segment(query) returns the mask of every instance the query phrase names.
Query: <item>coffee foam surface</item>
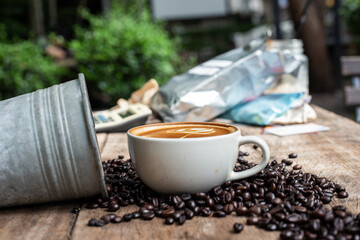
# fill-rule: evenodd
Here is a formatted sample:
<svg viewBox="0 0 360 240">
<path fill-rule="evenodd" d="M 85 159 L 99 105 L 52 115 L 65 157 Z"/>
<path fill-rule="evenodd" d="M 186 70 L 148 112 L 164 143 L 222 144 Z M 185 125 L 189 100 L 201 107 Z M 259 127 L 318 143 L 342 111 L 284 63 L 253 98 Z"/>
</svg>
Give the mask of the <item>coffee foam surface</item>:
<svg viewBox="0 0 360 240">
<path fill-rule="evenodd" d="M 136 135 L 145 137 L 156 138 L 189 138 L 208 137 L 222 135 L 231 133 L 236 131 L 237 129 L 231 125 L 227 125 L 212 123 L 200 123 L 202 124 L 194 123 L 169 123 L 167 124 L 161 124 L 147 125 L 135 128 L 130 131 L 130 133 Z"/>
</svg>

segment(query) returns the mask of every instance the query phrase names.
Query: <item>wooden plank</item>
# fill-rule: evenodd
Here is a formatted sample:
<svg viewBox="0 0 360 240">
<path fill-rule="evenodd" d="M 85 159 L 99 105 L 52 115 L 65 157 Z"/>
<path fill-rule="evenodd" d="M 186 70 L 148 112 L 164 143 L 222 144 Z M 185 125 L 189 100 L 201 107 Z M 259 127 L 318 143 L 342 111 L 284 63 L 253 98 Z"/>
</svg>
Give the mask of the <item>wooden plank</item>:
<svg viewBox="0 0 360 240">
<path fill-rule="evenodd" d="M 68 239 L 72 230 L 72 228 L 76 220 L 76 214 L 70 212 L 75 207 L 80 207 L 80 203 L 75 201 L 70 202 L 60 203 L 54 203 L 34 205 L 20 207 L 16 207 L 0 209 L 0 239 L 9 239 L 13 240 L 20 239 L 42 239 L 46 240 L 51 239 Z"/>
<path fill-rule="evenodd" d="M 313 134 L 279 137 L 271 135 L 261 135 L 261 128 L 242 125 L 239 125 L 243 135 L 260 135 L 269 145 L 271 153 L 271 160 L 275 159 L 280 160 L 287 157 L 292 152 L 298 153 L 298 157 L 295 162 L 302 165 L 305 172 L 309 172 L 326 177 L 346 187 L 349 194 L 349 199 L 334 199 L 331 205 L 342 204 L 346 205 L 348 209 L 356 213 L 360 212 L 360 168 L 360 162 L 357 158 L 360 154 L 360 125 L 352 121 L 315 106 L 318 116 L 316 123 L 328 126 L 332 129 L 328 132 Z M 264 239 L 279 239 L 279 232 L 268 232 L 246 225 L 243 232 L 239 235 L 232 233 L 231 229 L 234 222 L 244 222 L 244 218 L 233 215 L 222 219 L 197 217 L 181 226 L 174 225 L 170 226 L 163 225 L 161 218 L 150 221 L 136 220 L 129 223 L 109 224 L 102 228 L 87 227 L 87 223 L 90 218 L 98 218 L 107 213 L 101 209 L 93 210 L 83 209 L 80 213 L 72 235 L 72 239 L 193 239 Z M 127 150 L 126 133 L 109 134 L 106 145 L 103 149 L 102 156 L 103 160 L 113 158 L 120 154 L 128 156 Z M 116 214 L 120 215 L 137 210 L 136 206 L 122 207 Z M 255 161 L 260 154 L 255 152 L 250 146 L 245 147 L 245 151 L 251 151 L 251 159 Z"/>
<path fill-rule="evenodd" d="M 106 143 L 108 134 L 106 133 L 97 133 L 96 135 L 97 139 L 100 152 L 102 152 L 102 150 Z"/>
<path fill-rule="evenodd" d="M 103 161 L 119 157 L 117 156 L 119 155 L 123 155 L 128 160 L 129 156 L 127 145 L 127 137 L 126 133 L 112 133 L 107 135 L 106 145 L 102 148 L 101 157 Z"/>
</svg>

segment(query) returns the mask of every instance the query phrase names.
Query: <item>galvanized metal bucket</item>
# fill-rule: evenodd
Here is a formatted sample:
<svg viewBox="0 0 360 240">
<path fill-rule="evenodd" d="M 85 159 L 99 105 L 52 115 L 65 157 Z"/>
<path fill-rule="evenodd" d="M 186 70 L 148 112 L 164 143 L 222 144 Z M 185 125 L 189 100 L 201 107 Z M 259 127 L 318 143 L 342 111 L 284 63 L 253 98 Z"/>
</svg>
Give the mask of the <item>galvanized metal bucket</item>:
<svg viewBox="0 0 360 240">
<path fill-rule="evenodd" d="M 0 206 L 9 206 L 80 198 L 100 194 L 107 195 L 97 141 L 84 75 L 79 73 L 79 79 L 74 80 L 45 89 L 16 97 L 0 102 Z"/>
</svg>

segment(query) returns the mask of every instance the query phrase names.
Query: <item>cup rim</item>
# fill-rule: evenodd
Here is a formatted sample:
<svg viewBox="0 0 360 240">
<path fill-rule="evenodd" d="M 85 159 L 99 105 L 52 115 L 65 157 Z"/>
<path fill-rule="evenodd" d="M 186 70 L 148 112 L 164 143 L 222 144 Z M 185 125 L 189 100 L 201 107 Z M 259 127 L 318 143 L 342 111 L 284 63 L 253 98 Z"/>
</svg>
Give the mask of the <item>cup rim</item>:
<svg viewBox="0 0 360 240">
<path fill-rule="evenodd" d="M 134 127 L 130 129 L 127 131 L 127 135 L 133 137 L 131 138 L 135 138 L 150 141 L 170 141 L 168 142 L 175 141 L 202 141 L 206 140 L 224 138 L 230 136 L 235 135 L 239 133 L 241 136 L 241 131 L 239 127 L 230 124 L 214 122 L 164 122 L 166 123 L 161 123 L 147 124 L 139 126 Z M 152 127 L 168 125 L 179 125 L 181 124 L 190 124 L 209 125 L 213 125 L 227 127 L 232 127 L 236 129 L 236 131 L 226 134 L 214 136 L 204 137 L 182 138 L 161 138 L 147 137 L 136 135 L 130 132 L 132 131 L 139 128 L 148 127 Z"/>
</svg>

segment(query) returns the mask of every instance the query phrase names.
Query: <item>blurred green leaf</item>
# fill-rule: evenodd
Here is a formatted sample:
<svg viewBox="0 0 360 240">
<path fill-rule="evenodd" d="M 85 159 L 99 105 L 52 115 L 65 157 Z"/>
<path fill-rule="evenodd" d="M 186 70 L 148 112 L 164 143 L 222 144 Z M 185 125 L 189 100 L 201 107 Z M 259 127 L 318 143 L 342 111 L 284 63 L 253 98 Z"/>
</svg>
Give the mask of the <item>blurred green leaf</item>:
<svg viewBox="0 0 360 240">
<path fill-rule="evenodd" d="M 114 103 L 119 97 L 128 98 L 132 92 L 142 86 L 145 82 L 151 78 L 155 78 L 160 85 L 168 81 L 176 72 L 174 66 L 179 65 L 180 59 L 177 53 L 177 48 L 174 41 L 170 39 L 168 34 L 160 23 L 153 22 L 147 8 L 134 4 L 123 8 L 119 5 L 114 5 L 108 15 L 104 16 L 91 15 L 89 12 L 82 10 L 82 15 L 90 23 L 87 28 L 75 27 L 75 37 L 70 43 L 70 47 L 73 52 L 78 65 L 78 70 L 85 74 L 89 87 L 89 91 L 100 91 L 110 96 Z"/>
</svg>

